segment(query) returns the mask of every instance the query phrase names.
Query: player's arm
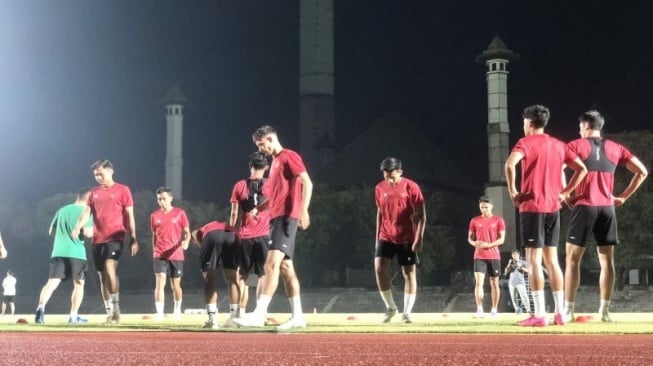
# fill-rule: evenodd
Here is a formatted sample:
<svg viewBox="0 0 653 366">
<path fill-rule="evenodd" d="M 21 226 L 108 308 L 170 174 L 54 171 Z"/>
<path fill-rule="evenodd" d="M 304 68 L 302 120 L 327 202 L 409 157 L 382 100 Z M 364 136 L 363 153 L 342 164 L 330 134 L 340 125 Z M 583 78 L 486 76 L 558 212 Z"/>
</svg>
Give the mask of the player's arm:
<svg viewBox="0 0 653 366">
<path fill-rule="evenodd" d="M 624 204 L 627 199 L 639 188 L 646 178 L 648 174 L 647 168 L 644 165 L 638 158 L 633 156 L 626 164 L 626 168 L 633 173 L 633 175 L 629 184 L 622 193 L 615 197 L 614 198 L 614 202 L 615 206 L 619 206 Z"/>
<path fill-rule="evenodd" d="M 504 244 L 505 242 L 505 230 L 501 230 L 498 232 L 498 236 L 496 240 L 492 242 L 486 244 L 486 248 L 489 248 L 498 247 Z"/>
<path fill-rule="evenodd" d="M 474 232 L 470 230 L 468 232 L 468 244 L 476 248 L 478 244 L 476 240 L 476 237 Z"/>
<path fill-rule="evenodd" d="M 139 245 L 137 241 L 135 219 L 134 215 L 133 206 L 125 206 L 124 211 L 127 216 L 128 220 L 129 229 L 130 235 L 130 239 L 131 255 L 134 256 L 136 255 L 139 249 Z"/>
<path fill-rule="evenodd" d="M 1 232 L 0 235 L 0 259 L 3 259 L 7 257 L 7 251 L 5 247 L 4 243 L 2 239 Z"/>
<path fill-rule="evenodd" d="M 72 230 L 69 234 L 70 236 L 73 240 L 77 240 L 79 234 L 82 229 L 90 218 L 91 212 L 90 206 L 86 205 L 85 205 L 81 214 L 77 221 L 77 222 Z"/>
<path fill-rule="evenodd" d="M 567 202 L 571 194 L 578 185 L 580 184 L 587 174 L 588 170 L 582 161 L 579 157 L 576 157 L 572 160 L 568 160 L 566 163 L 567 167 L 571 168 L 574 172 L 571 178 L 560 194 L 560 198 L 561 202 Z M 564 172 L 562 173 L 563 177 L 564 177 Z M 564 178 L 563 183 L 564 185 Z"/>
<path fill-rule="evenodd" d="M 515 207 L 518 207 L 521 200 L 521 193 L 517 190 L 516 181 L 516 167 L 519 162 L 524 158 L 524 154 L 520 152 L 513 151 L 509 156 L 504 165 L 504 171 L 509 195 Z"/>
<path fill-rule="evenodd" d="M 380 230 L 382 218 L 382 215 L 380 209 L 377 208 L 376 220 L 375 239 L 375 246 L 378 245 Z"/>
<path fill-rule="evenodd" d="M 414 221 L 416 224 L 415 238 L 412 247 L 413 252 L 417 253 L 421 250 L 423 242 L 423 238 L 425 230 L 426 218 L 426 213 L 425 204 L 421 203 L 415 207 L 414 216 Z"/>
<path fill-rule="evenodd" d="M 191 238 L 191 234 L 190 230 L 188 226 L 185 226 L 183 229 L 182 236 L 182 240 L 181 245 L 183 250 L 187 250 L 188 249 Z"/>
<path fill-rule="evenodd" d="M 306 230 L 310 225 L 310 218 L 308 210 L 312 196 L 313 184 L 307 172 L 303 172 L 298 175 L 298 178 L 302 186 L 301 195 L 302 200 L 301 203 L 301 210 L 299 224 L 299 228 Z"/>
<path fill-rule="evenodd" d="M 236 200 L 236 202 L 231 202 L 231 211 L 229 221 L 229 226 L 233 227 L 237 227 L 236 226 L 238 220 L 239 212 L 239 204 Z"/>
</svg>

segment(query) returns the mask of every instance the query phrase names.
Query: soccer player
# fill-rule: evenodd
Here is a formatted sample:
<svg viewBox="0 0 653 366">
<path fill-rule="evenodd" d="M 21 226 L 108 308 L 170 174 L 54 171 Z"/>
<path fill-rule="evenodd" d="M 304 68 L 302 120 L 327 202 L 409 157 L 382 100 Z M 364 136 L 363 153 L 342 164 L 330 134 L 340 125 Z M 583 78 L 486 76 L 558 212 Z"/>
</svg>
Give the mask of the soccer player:
<svg viewBox="0 0 653 366">
<path fill-rule="evenodd" d="M 527 312 L 530 312 L 530 301 L 527 294 L 526 285 L 524 274 L 528 274 L 527 264 L 524 260 L 520 258 L 520 251 L 516 249 L 512 251 L 511 258 L 504 271 L 504 274 L 509 277 L 508 285 L 511 298 L 516 314 L 522 314 L 522 308 L 517 303 L 516 299 L 515 288 L 518 292 L 522 303 Z"/>
<path fill-rule="evenodd" d="M 166 277 L 169 276 L 174 299 L 173 317 L 178 321 L 181 316 L 181 308 L 183 293 L 181 286 L 181 278 L 183 274 L 184 252 L 188 247 L 191 238 L 188 219 L 184 210 L 172 206 L 173 196 L 170 187 L 159 187 L 156 192 L 157 201 L 161 209 L 152 212 L 150 219 L 150 225 L 152 232 L 153 264 L 156 282 L 154 296 L 157 320 L 163 320 L 164 313 Z"/>
<path fill-rule="evenodd" d="M 484 318 L 483 302 L 484 298 L 484 283 L 486 273 L 489 277 L 491 292 L 491 316 L 496 318 L 500 297 L 499 277 L 501 273 L 500 269 L 501 261 L 499 246 L 503 245 L 505 240 L 505 223 L 502 217 L 492 214 L 493 204 L 489 196 L 482 196 L 479 200 L 479 208 L 482 215 L 472 218 L 469 224 L 468 239 L 468 243 L 475 248 L 474 257 L 475 298 L 477 307 L 476 318 Z"/>
<path fill-rule="evenodd" d="M 201 270 L 204 280 L 204 295 L 208 318 L 207 322 L 204 324 L 204 328 L 213 329 L 218 329 L 217 316 L 218 311 L 217 306 L 217 301 L 218 297 L 216 289 L 216 270 L 220 261 L 222 261 L 224 274 L 227 283 L 229 294 L 230 304 L 238 304 L 240 297 L 240 292 L 237 272 L 240 261 L 240 250 L 238 246 L 238 241 L 235 230 L 226 223 L 217 221 L 213 221 L 193 231 L 191 235 L 194 243 L 200 245 L 200 253 L 199 257 Z"/>
<path fill-rule="evenodd" d="M 375 186 L 375 202 L 377 207 L 375 239 L 375 271 L 377 286 L 386 308 L 385 315 L 382 322 L 387 323 L 397 314 L 397 308 L 392 294 L 391 283 L 388 271 L 393 258 L 397 256 L 397 262 L 401 266 L 405 284 L 404 289 L 404 305 L 402 319 L 402 323 L 412 323 L 410 316 L 416 299 L 417 282 L 416 277 L 416 265 L 419 261 L 417 253 L 421 251 L 426 219 L 426 212 L 423 195 L 417 183 L 403 176 L 402 161 L 393 157 L 387 157 L 381 162 L 380 166 L 384 179 Z"/>
<path fill-rule="evenodd" d="M 236 228 L 240 215 L 240 227 L 238 231 L 241 251 L 241 262 L 239 267 L 241 296 L 240 304 L 230 304 L 230 318 L 224 323 L 223 327 L 233 326 L 232 320 L 239 317 L 239 305 L 244 313 L 249 290 L 245 284 L 251 270 L 259 277 L 259 284 L 261 283 L 261 279 L 265 274 L 264 267 L 268 251 L 269 234 L 270 230 L 269 222 L 270 220 L 269 209 L 258 210 L 259 206 L 266 200 L 262 193 L 262 189 L 264 182 L 264 174 L 268 167 L 268 161 L 265 153 L 257 151 L 251 154 L 249 158 L 250 177 L 237 182 L 233 188 L 231 198 L 231 211 L 229 225 Z M 260 294 L 261 287 L 260 284 L 257 288 L 257 300 Z"/>
<path fill-rule="evenodd" d="M 270 244 L 264 270 L 266 274 L 260 283 L 261 291 L 255 310 L 246 316 L 233 320 L 239 326 L 254 326 L 259 327 L 264 325 L 268 307 L 277 288 L 280 274 L 284 277 L 288 297 L 291 304 L 292 315 L 289 320 L 278 326 L 278 330 L 288 330 L 294 328 L 305 328 L 306 324 L 301 307 L 300 286 L 293 264 L 297 228 L 306 230 L 310 224 L 310 218 L 308 210 L 312 194 L 313 185 L 300 156 L 294 151 L 284 148 L 279 141 L 276 130 L 270 126 L 262 126 L 253 133 L 253 141 L 260 151 L 273 157 L 268 179 L 263 187 L 263 195 L 269 199 L 262 205 L 268 205 L 271 221 Z"/>
<path fill-rule="evenodd" d="M 599 311 L 602 321 L 611 323 L 609 308 L 615 280 L 614 257 L 614 247 L 618 243 L 617 222 L 615 206 L 623 205 L 642 184 L 648 173 L 643 163 L 625 147 L 613 141 L 605 139 L 600 135 L 605 121 L 598 111 L 587 111 L 579 119 L 579 131 L 581 138 L 567 144 L 567 152 L 570 157 L 578 157 L 587 165 L 588 173 L 569 201 L 573 206 L 568 228 L 566 250 L 565 294 L 566 318 L 573 321 L 575 300 L 580 281 L 580 266 L 587 242 L 592 234 L 596 242 L 601 271 L 599 280 L 600 294 L 600 304 Z M 629 184 L 619 195 L 613 197 L 614 173 L 618 165 L 624 166 L 633 174 Z"/>
<path fill-rule="evenodd" d="M 123 250 L 125 236 L 128 229 L 130 236 L 130 251 L 132 256 L 137 254 L 139 247 L 136 237 L 136 228 L 133 207 L 133 199 L 130 189 L 125 185 L 115 182 L 113 178 L 114 171 L 112 163 L 108 160 L 104 159 L 94 162 L 91 167 L 94 176 L 99 185 L 93 188 L 89 194 L 88 203 L 74 228 L 70 234 L 72 238 L 76 237 L 92 213 L 93 223 L 92 253 L 94 264 L 100 277 L 101 290 L 107 314 L 107 323 L 117 323 L 120 319 L 119 294 L 119 280 L 117 274 L 117 266 Z"/>
<path fill-rule="evenodd" d="M 540 105 L 532 105 L 523 110 L 523 128 L 525 136 L 518 141 L 512 150 L 505 164 L 505 172 L 508 192 L 513 202 L 519 209 L 522 245 L 525 249 L 529 273 L 529 280 L 534 303 L 534 314 L 518 324 L 525 326 L 547 327 L 542 260 L 547 269 L 554 301 L 554 323 L 560 325 L 564 324 L 563 314 L 564 298 L 563 284 L 564 280 L 558 261 L 557 249 L 560 229 L 560 219 L 559 212 L 561 204 L 588 172 L 580 159 L 565 160 L 565 143 L 546 134 L 544 130 L 548 123 L 550 114 L 547 107 Z M 563 187 L 564 178 L 563 170 L 566 164 L 575 171 L 567 186 Z M 522 177 L 519 191 L 516 184 L 516 165 L 521 162 Z"/>
<path fill-rule="evenodd" d="M 16 286 L 17 280 L 13 273 L 9 269 L 6 273 L 6 277 L 2 280 L 3 294 L 2 311 L 1 315 L 5 314 L 8 304 L 10 309 L 12 316 L 15 312 L 15 304 L 14 300 L 16 293 Z"/>
<path fill-rule="evenodd" d="M 92 218 L 88 218 L 80 234 L 74 239 L 69 236 L 70 231 L 77 223 L 79 218 L 87 205 L 90 188 L 82 188 L 77 193 L 76 200 L 72 203 L 62 207 L 56 213 L 49 227 L 49 236 L 55 236 L 51 255 L 49 279 L 41 291 L 35 315 L 35 323 L 43 324 L 46 304 L 61 282 L 70 278 L 73 282 L 73 289 L 71 297 L 71 308 L 68 323 L 73 324 L 86 323 L 87 319 L 80 317 L 78 311 L 83 299 L 85 279 L 87 268 L 87 260 L 85 244 L 82 237 L 91 238 L 93 234 L 93 223 Z"/>
</svg>

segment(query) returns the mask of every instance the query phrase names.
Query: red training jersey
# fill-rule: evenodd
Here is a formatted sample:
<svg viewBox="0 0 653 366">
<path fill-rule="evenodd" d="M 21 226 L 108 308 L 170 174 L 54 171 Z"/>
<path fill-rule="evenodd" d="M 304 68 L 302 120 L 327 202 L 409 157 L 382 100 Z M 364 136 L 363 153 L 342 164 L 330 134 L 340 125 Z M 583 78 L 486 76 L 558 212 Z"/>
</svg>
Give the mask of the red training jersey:
<svg viewBox="0 0 653 366">
<path fill-rule="evenodd" d="M 234 229 L 226 223 L 217 221 L 213 221 L 206 224 L 199 229 L 196 234 L 197 241 L 201 243 L 205 235 L 212 231 L 218 230 L 225 231 L 231 231 Z"/>
<path fill-rule="evenodd" d="M 301 183 L 298 177 L 301 173 L 306 172 L 305 166 L 300 156 L 295 151 L 284 149 L 273 159 L 270 169 L 268 179 L 263 187 L 263 195 L 269 199 L 270 220 L 283 216 L 297 219 L 300 217 L 302 200 L 301 193 L 302 188 Z"/>
<path fill-rule="evenodd" d="M 413 216 L 416 207 L 424 204 L 424 199 L 419 185 L 412 180 L 402 177 L 398 183 L 394 187 L 384 180 L 377 184 L 375 188 L 375 197 L 376 205 L 381 215 L 381 220 L 378 240 L 383 240 L 395 244 L 413 244 L 417 230 L 413 221 Z"/>
<path fill-rule="evenodd" d="M 268 209 L 258 212 L 256 216 L 251 215 L 249 212 L 243 212 L 241 202 L 246 201 L 249 195 L 247 180 L 241 180 L 236 183 L 233 188 L 230 200 L 231 203 L 239 203 L 239 208 L 242 213 L 241 224 L 239 231 L 239 237 L 245 239 L 269 235 L 270 229 L 269 223 L 270 219 L 270 210 Z"/>
<path fill-rule="evenodd" d="M 155 211 L 151 214 L 150 223 L 152 233 L 154 239 L 153 257 L 168 260 L 184 260 L 184 252 L 181 246 L 182 235 L 185 228 L 189 228 L 189 222 L 185 211 L 177 207 L 173 207 L 170 212 L 167 213 L 160 209 Z"/>
<path fill-rule="evenodd" d="M 126 207 L 133 206 L 133 198 L 130 190 L 126 185 L 115 183 L 109 187 L 99 186 L 93 188 L 89 194 L 88 203 L 92 213 L 94 226 L 92 244 L 104 244 L 108 242 L 123 242 L 127 229 L 125 224 L 128 223 L 126 215 L 124 211 Z"/>
<path fill-rule="evenodd" d="M 498 239 L 501 231 L 505 231 L 505 223 L 503 218 L 497 215 L 493 215 L 487 218 L 480 215 L 471 219 L 469 226 L 469 230 L 472 234 L 472 238 L 476 240 L 491 243 Z M 487 249 L 475 248 L 474 259 L 485 259 L 494 260 L 501 259 L 499 247 L 497 246 Z"/>
<path fill-rule="evenodd" d="M 558 211 L 561 207 L 559 196 L 562 190 L 562 168 L 565 162 L 565 144 L 561 141 L 546 134 L 534 134 L 520 139 L 511 152 L 520 152 L 524 156 L 521 162 L 522 176 L 520 190 L 525 196 L 519 206 L 519 212 L 550 213 Z"/>
<path fill-rule="evenodd" d="M 574 205 L 601 206 L 607 206 L 615 204 L 613 198 L 614 180 L 614 171 L 618 165 L 624 165 L 633 158 L 633 154 L 625 147 L 615 142 L 597 137 L 590 138 L 581 138 L 568 143 L 567 148 L 567 155 L 568 159 L 580 158 L 584 162 L 588 169 L 588 173 L 583 180 L 575 190 Z"/>
</svg>

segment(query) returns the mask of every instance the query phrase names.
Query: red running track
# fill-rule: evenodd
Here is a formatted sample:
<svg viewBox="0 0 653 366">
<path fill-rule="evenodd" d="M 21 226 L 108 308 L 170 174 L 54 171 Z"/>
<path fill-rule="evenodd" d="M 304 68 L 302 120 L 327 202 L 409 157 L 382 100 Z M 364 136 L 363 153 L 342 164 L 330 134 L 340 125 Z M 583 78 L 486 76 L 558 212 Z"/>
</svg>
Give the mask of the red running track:
<svg viewBox="0 0 653 366">
<path fill-rule="evenodd" d="M 294 334 L 203 332 L 166 332 L 36 333 L 0 333 L 0 365 L 190 365 L 376 365 L 382 364 L 437 365 L 653 365 L 653 335 L 561 335 L 431 334 Z"/>
</svg>

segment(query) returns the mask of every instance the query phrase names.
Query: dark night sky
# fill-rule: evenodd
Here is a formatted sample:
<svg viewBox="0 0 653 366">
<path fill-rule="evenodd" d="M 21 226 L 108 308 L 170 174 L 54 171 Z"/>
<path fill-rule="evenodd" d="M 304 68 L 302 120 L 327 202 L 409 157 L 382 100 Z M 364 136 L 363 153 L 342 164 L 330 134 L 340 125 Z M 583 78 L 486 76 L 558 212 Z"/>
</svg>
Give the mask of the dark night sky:
<svg viewBox="0 0 653 366">
<path fill-rule="evenodd" d="M 116 179 L 131 186 L 134 191 L 152 190 L 164 183 L 165 133 L 164 110 L 159 100 L 175 82 L 192 102 L 185 110 L 184 141 L 185 199 L 213 200 L 226 205 L 231 184 L 247 174 L 246 158 L 254 148 L 249 137 L 254 128 L 266 122 L 278 126 L 284 146 L 298 148 L 298 1 L 169 1 L 155 0 L 123 1 L 4 1 L 0 18 L 0 126 L 0 201 L 13 198 L 34 201 L 94 183 L 88 166 L 99 157 L 111 158 L 116 167 Z M 521 109 L 528 104 L 543 103 L 552 109 L 550 132 L 566 140 L 577 135 L 576 115 L 594 105 L 607 115 L 607 132 L 651 128 L 651 117 L 647 109 L 653 97 L 653 34 L 649 25 L 653 7 L 646 2 L 616 2 L 603 8 L 581 0 L 562 5 L 549 1 L 335 1 L 336 114 L 338 143 L 343 146 L 389 110 L 398 111 L 478 180 L 479 190 L 486 179 L 486 101 L 485 66 L 474 62 L 475 56 L 485 49 L 496 33 L 522 58 L 509 66 L 509 116 L 514 139 L 521 134 Z"/>
</svg>

